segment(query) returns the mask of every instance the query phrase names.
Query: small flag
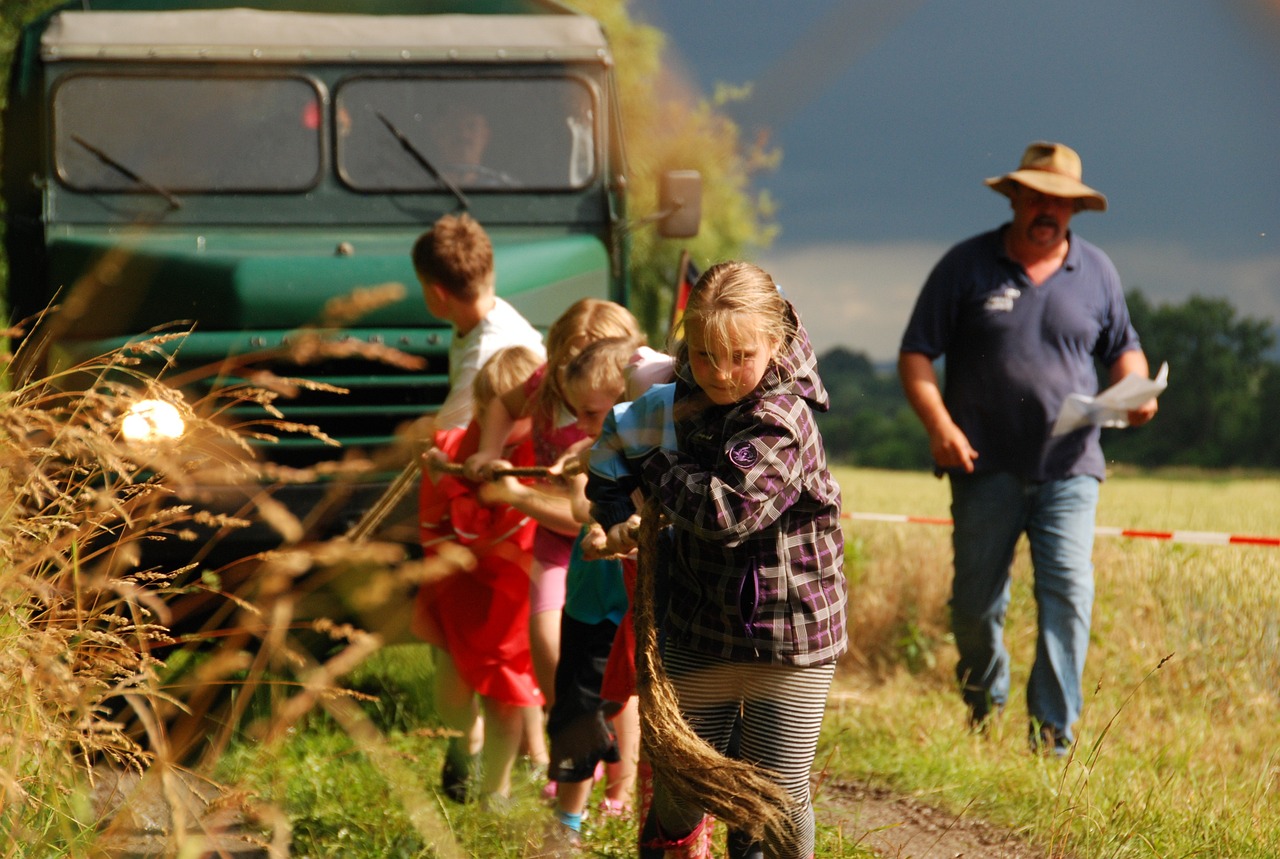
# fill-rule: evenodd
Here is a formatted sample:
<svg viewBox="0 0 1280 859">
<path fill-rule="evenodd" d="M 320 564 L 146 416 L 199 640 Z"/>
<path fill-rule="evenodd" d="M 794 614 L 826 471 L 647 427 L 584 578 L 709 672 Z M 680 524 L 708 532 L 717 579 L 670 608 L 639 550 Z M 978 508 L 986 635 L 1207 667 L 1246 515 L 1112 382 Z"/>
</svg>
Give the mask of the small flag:
<svg viewBox="0 0 1280 859">
<path fill-rule="evenodd" d="M 681 254 L 673 298 L 672 313 L 669 331 L 671 338 L 679 335 L 679 328 L 692 289 L 700 275 L 687 250 L 683 250 Z"/>
</svg>

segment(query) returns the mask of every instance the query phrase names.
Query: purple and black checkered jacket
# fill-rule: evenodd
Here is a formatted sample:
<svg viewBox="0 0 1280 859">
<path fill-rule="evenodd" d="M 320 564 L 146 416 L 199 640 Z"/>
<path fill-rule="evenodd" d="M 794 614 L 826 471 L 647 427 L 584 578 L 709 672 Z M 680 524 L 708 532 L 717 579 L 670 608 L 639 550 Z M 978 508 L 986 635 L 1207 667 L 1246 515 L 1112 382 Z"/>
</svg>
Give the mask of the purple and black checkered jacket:
<svg viewBox="0 0 1280 859">
<path fill-rule="evenodd" d="M 687 363 L 678 370 L 675 404 L 678 451 L 658 450 L 645 460 L 640 478 L 646 493 L 657 500 L 674 527 L 668 579 L 669 598 L 664 626 L 670 638 L 692 649 L 733 660 L 812 666 L 832 662 L 846 650 L 846 587 L 839 487 L 828 470 L 823 442 L 814 420 L 814 410 L 827 410 L 829 397 L 817 373 L 817 362 L 805 331 L 797 325 L 798 333 L 778 355 L 754 393 L 728 407 L 711 404 L 693 382 Z"/>
</svg>

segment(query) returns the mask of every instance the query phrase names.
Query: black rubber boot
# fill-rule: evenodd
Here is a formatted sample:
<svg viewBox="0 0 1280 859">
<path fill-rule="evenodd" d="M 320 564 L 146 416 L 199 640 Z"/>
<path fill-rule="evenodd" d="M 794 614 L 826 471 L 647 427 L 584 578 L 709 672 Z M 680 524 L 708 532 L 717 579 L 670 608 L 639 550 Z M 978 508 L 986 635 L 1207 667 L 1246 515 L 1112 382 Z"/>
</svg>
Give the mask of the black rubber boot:
<svg viewBox="0 0 1280 859">
<path fill-rule="evenodd" d="M 751 840 L 750 836 L 745 833 L 734 830 L 730 830 L 727 835 L 726 843 L 727 851 L 727 859 L 763 859 L 763 847 L 761 842 Z"/>
<path fill-rule="evenodd" d="M 690 847 L 697 846 L 706 822 L 705 816 L 690 833 L 677 837 L 671 837 L 662 831 L 655 813 L 651 809 L 640 832 L 639 841 L 639 859 L 685 859 L 689 854 Z"/>
</svg>

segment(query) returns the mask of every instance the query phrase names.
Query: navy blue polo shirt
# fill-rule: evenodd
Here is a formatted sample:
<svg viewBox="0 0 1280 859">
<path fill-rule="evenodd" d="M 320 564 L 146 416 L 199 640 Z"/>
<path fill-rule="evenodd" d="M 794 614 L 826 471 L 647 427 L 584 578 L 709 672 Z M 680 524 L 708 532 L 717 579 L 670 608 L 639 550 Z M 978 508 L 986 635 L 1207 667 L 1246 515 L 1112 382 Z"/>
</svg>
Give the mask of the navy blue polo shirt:
<svg viewBox="0 0 1280 859">
<path fill-rule="evenodd" d="M 944 403 L 979 455 L 974 464 L 976 471 L 1009 471 L 1033 482 L 1089 474 L 1103 480 L 1105 468 L 1097 427 L 1082 428 L 1055 439 L 1049 433 L 1064 399 L 1071 393 L 1096 394 L 1095 357 L 1108 367 L 1124 352 L 1141 347 L 1131 323 L 1118 273 L 1103 251 L 1072 233 L 1065 264 L 1039 287 L 1031 283 L 1021 265 L 1006 255 L 1003 238 L 1005 226 L 963 241 L 946 253 L 931 272 L 919 296 L 901 343 L 901 351 L 945 358 Z"/>
</svg>

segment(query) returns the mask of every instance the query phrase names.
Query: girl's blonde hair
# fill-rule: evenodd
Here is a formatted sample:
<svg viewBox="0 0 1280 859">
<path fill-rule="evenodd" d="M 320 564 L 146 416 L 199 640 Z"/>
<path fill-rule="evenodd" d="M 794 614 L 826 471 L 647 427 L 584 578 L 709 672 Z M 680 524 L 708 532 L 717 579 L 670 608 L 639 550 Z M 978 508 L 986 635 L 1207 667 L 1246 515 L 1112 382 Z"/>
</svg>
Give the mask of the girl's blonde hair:
<svg viewBox="0 0 1280 859">
<path fill-rule="evenodd" d="M 547 359 L 546 376 L 532 405 L 532 413 L 540 424 L 553 425 L 560 407 L 564 403 L 563 384 L 563 372 L 568 363 L 592 341 L 609 338 L 626 338 L 632 340 L 637 348 L 644 343 L 644 337 L 634 316 L 625 307 L 610 301 L 592 298 L 583 298 L 571 305 L 551 326 L 546 337 Z"/>
<path fill-rule="evenodd" d="M 734 336 L 749 330 L 757 332 L 770 342 L 780 347 L 789 341 L 796 332 L 796 325 L 788 304 L 770 275 L 758 266 L 746 262 L 732 261 L 718 264 L 704 272 L 691 291 L 682 320 L 682 329 L 687 330 L 691 325 L 699 327 L 706 342 L 720 346 L 730 345 Z M 672 347 L 682 360 L 687 358 L 687 347 L 682 337 Z"/>
<path fill-rule="evenodd" d="M 498 350 L 485 361 L 473 379 L 472 390 L 475 418 L 481 418 L 494 398 L 502 398 L 521 388 L 541 365 L 541 357 L 527 346 L 513 345 Z"/>
<path fill-rule="evenodd" d="M 624 390 L 626 385 L 625 372 L 626 366 L 638 347 L 634 339 L 627 337 L 612 337 L 594 341 L 585 346 L 565 367 L 562 374 L 562 385 L 566 389 L 582 384 L 586 390 Z"/>
</svg>

